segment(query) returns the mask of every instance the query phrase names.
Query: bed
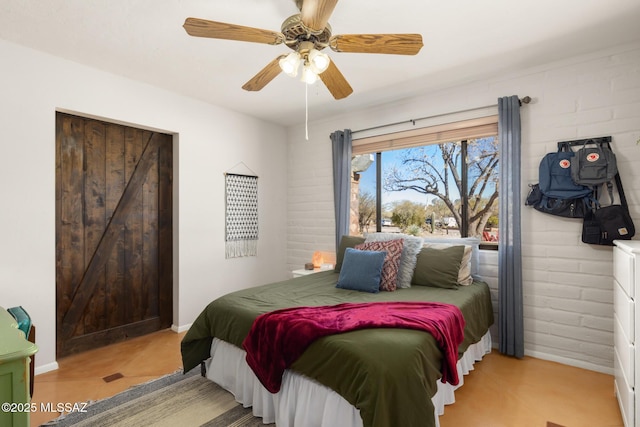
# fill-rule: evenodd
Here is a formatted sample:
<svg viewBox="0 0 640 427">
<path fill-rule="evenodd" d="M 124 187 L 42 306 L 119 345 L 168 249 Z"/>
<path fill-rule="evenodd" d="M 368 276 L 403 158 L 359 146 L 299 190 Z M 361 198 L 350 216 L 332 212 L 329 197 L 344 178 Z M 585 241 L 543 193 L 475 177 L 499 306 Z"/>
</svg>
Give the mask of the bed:
<svg viewBox="0 0 640 427">
<path fill-rule="evenodd" d="M 234 394 L 235 398 L 266 423 L 274 422 L 279 426 L 345 426 L 388 427 L 402 425 L 433 427 L 437 425 L 445 404 L 454 403 L 453 391 L 463 383 L 462 378 L 491 348 L 489 329 L 494 320 L 489 288 L 486 283 L 475 280 L 466 286 L 411 286 L 388 292 L 373 293 L 335 287 L 342 277 L 340 271 L 330 270 L 232 293 L 212 301 L 196 319 L 181 343 L 184 372 L 188 371 L 206 361 L 206 376 Z M 280 390 L 274 394 L 267 391 L 247 363 L 243 343 L 258 316 L 289 307 L 332 306 L 347 303 L 361 304 L 395 302 L 393 301 L 446 303 L 458 307 L 464 319 L 464 335 L 457 349 L 457 372 L 461 382 L 456 385 L 441 382 L 444 355 L 432 335 L 418 330 L 393 328 L 359 329 L 316 339 L 284 373 Z M 418 261 L 414 276 L 422 270 Z M 338 252 L 339 263 L 345 254 Z"/>
</svg>

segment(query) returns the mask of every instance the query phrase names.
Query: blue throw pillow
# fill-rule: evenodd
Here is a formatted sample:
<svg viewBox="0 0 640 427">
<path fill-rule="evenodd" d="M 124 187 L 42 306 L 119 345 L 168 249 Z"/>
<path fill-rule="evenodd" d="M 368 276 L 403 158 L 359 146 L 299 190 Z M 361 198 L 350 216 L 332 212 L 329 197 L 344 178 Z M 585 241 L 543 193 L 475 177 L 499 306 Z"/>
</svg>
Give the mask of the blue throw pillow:
<svg viewBox="0 0 640 427">
<path fill-rule="evenodd" d="M 380 284 L 382 267 L 387 253 L 384 251 L 364 251 L 351 248 L 347 248 L 345 252 L 341 270 L 336 287 L 340 288 L 373 293 L 378 293 Z"/>
</svg>

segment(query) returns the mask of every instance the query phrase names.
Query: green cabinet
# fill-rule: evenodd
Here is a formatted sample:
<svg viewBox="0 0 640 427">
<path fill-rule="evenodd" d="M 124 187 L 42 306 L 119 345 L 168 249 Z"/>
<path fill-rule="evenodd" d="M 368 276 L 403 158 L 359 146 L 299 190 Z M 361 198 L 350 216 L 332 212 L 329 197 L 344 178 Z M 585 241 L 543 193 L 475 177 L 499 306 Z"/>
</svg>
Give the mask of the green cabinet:
<svg viewBox="0 0 640 427">
<path fill-rule="evenodd" d="M 12 315 L 0 306 L 0 403 L 2 407 L 0 411 L 0 426 L 7 427 L 29 427 L 29 405 L 30 401 L 29 384 L 29 371 L 30 357 L 38 351 L 37 345 L 28 341 L 22 331 L 18 329 L 18 325 Z"/>
</svg>

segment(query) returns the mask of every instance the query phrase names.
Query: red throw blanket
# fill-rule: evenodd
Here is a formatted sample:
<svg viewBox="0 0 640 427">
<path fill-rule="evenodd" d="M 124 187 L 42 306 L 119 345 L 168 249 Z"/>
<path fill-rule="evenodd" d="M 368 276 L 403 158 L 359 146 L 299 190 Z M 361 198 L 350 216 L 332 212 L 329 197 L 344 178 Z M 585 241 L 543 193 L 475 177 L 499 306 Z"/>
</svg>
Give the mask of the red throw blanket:
<svg viewBox="0 0 640 427">
<path fill-rule="evenodd" d="M 448 382 L 455 385 L 459 382 L 456 366 L 457 362 L 458 348 L 463 339 L 465 321 L 459 308 L 450 304 L 431 302 L 381 302 L 377 303 L 346 303 L 330 306 L 286 308 L 263 314 L 256 318 L 249 333 L 243 342 L 243 346 L 247 353 L 247 362 L 266 389 L 273 393 L 279 392 L 283 373 L 306 349 L 315 340 L 324 336 L 360 329 L 373 328 L 398 328 L 422 330 L 432 334 L 443 353 L 442 382 Z"/>
</svg>

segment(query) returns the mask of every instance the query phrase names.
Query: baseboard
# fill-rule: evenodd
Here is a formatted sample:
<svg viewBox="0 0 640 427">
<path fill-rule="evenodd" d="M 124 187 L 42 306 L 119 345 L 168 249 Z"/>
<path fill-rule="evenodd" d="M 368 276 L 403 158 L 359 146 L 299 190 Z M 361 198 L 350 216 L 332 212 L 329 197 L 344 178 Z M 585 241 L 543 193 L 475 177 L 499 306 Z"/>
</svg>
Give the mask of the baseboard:
<svg viewBox="0 0 640 427">
<path fill-rule="evenodd" d="M 613 367 L 605 367 L 591 363 L 577 360 L 569 358 L 536 351 L 525 350 L 525 355 L 539 359 L 560 363 L 566 365 L 602 373 L 610 375 L 614 375 L 614 371 Z M 499 346 L 496 339 L 492 344 L 492 349 L 498 350 Z"/>
<path fill-rule="evenodd" d="M 37 375 L 56 370 L 60 367 L 59 366 L 57 362 L 53 362 L 51 363 L 39 366 L 34 367 L 34 375 Z"/>
<path fill-rule="evenodd" d="M 193 324 L 189 324 L 181 326 L 173 325 L 172 323 L 171 330 L 177 333 L 180 333 L 188 330 L 192 325 Z"/>
<path fill-rule="evenodd" d="M 569 358 L 536 351 L 531 351 L 525 350 L 525 355 L 544 360 L 546 360 L 563 364 L 592 371 L 598 372 L 610 375 L 614 375 L 613 367 L 605 367 L 591 363 L 574 359 Z"/>
</svg>

